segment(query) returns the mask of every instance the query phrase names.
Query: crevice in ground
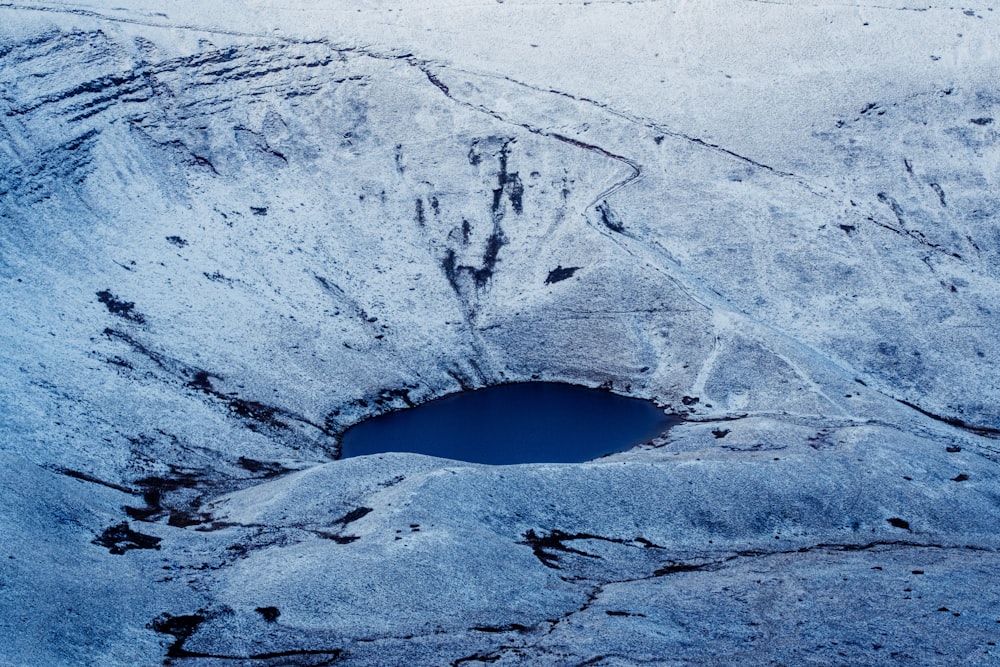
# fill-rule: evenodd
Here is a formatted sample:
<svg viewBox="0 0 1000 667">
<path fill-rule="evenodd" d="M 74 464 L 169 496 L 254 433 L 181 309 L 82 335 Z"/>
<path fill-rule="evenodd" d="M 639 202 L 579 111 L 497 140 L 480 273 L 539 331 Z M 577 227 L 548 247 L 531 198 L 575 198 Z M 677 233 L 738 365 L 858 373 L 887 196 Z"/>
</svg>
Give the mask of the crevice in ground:
<svg viewBox="0 0 1000 667">
<path fill-rule="evenodd" d="M 963 420 L 957 418 L 938 415 L 928 411 L 908 401 L 901 399 L 896 399 L 899 403 L 908 407 L 932 419 L 969 432 L 979 436 L 994 439 L 1000 439 L 1000 428 L 989 427 L 971 424 Z"/>
<path fill-rule="evenodd" d="M 199 609 L 196 614 L 178 615 L 163 614 L 152 621 L 147 627 L 155 632 L 172 636 L 175 640 L 168 646 L 163 665 L 169 665 L 179 659 L 209 659 L 229 661 L 260 661 L 283 660 L 282 664 L 289 664 L 282 659 L 299 658 L 294 664 L 313 667 L 332 664 L 341 658 L 344 652 L 342 648 L 326 649 L 302 649 L 266 652 L 240 655 L 194 651 L 185 648 L 184 644 L 195 634 L 202 623 L 225 612 L 213 614 Z"/>
</svg>

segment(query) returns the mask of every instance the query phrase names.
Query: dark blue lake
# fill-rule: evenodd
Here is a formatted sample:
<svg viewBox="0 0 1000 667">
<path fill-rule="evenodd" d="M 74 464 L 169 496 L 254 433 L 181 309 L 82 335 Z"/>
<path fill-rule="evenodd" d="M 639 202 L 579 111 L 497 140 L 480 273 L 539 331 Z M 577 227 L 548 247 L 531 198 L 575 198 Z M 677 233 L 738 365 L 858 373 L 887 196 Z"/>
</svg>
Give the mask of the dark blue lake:
<svg viewBox="0 0 1000 667">
<path fill-rule="evenodd" d="M 651 402 L 569 384 L 553 383 L 516 383 L 450 395 L 413 408 L 375 417 L 351 427 L 343 436 L 341 458 L 389 452 L 411 452 L 471 462 L 497 465 L 536 462 L 583 462 L 628 449 L 659 435 L 681 419 L 665 414 Z"/>
</svg>

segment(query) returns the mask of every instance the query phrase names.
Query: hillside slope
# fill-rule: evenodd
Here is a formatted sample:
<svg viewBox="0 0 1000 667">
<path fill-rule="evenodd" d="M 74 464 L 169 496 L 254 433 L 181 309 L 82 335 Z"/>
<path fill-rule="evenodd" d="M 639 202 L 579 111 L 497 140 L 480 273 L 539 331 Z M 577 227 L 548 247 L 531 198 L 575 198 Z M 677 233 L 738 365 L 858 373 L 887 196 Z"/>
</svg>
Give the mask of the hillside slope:
<svg viewBox="0 0 1000 667">
<path fill-rule="evenodd" d="M 2 664 L 644 664 L 976 664 L 992 660 L 997 635 L 999 373 L 1000 229 L 997 58 L 1000 19 L 992 9 L 744 2 L 549 3 L 316 3 L 229 3 L 223 12 L 190 3 L 0 3 L 0 278 L 5 296 L 0 329 L 0 631 Z M 402 454 L 338 461 L 338 436 L 360 419 L 465 389 L 528 380 L 565 381 L 650 399 L 687 420 L 653 443 L 588 464 L 488 467 Z"/>
</svg>

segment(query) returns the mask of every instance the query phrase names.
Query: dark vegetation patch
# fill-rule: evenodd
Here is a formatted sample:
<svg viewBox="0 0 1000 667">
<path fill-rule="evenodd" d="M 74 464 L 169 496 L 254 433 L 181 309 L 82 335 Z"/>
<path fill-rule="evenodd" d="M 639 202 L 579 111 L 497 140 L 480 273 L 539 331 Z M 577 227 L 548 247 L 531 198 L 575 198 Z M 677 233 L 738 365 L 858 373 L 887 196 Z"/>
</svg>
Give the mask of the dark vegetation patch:
<svg viewBox="0 0 1000 667">
<path fill-rule="evenodd" d="M 467 267 L 461 267 L 456 264 L 456 254 L 454 250 L 449 248 L 441 262 L 442 269 L 446 278 L 454 291 L 459 295 L 461 291 L 458 281 L 458 272 L 460 268 L 469 268 Z"/>
<path fill-rule="evenodd" d="M 132 495 L 137 495 L 140 493 L 134 489 L 100 479 L 96 477 L 80 471 L 63 468 L 55 468 L 56 472 L 78 480 L 96 484 Z"/>
<path fill-rule="evenodd" d="M 860 114 L 865 115 L 871 112 L 875 112 L 879 116 L 886 114 L 886 109 L 876 102 L 871 102 L 861 109 Z"/>
<path fill-rule="evenodd" d="M 114 356 L 112 357 L 108 357 L 103 359 L 104 362 L 117 367 L 131 371 L 134 370 L 134 366 L 132 364 L 118 356 Z"/>
<path fill-rule="evenodd" d="M 325 435 L 330 435 L 327 429 L 304 418 L 281 408 L 265 404 L 257 401 L 245 399 L 217 390 L 213 385 L 212 378 L 222 380 L 221 376 L 204 370 L 191 368 L 185 369 L 191 378 L 187 383 L 188 387 L 224 402 L 232 414 L 248 421 L 247 427 L 254 431 L 258 431 L 258 425 L 265 426 L 281 431 L 286 431 L 291 428 L 285 420 L 290 420 L 302 422 L 320 430 Z"/>
<path fill-rule="evenodd" d="M 183 643 L 196 632 L 199 625 L 207 619 L 200 609 L 199 613 L 175 616 L 164 613 L 152 621 L 147 627 L 158 633 L 170 635 L 175 638 L 174 643 L 169 646 L 166 654 L 168 658 L 175 658 L 188 657 L 189 653 L 183 649 Z"/>
<path fill-rule="evenodd" d="M 628 544 L 630 541 L 619 538 L 612 538 L 586 533 L 577 533 L 571 534 L 557 529 L 541 536 L 532 529 L 524 533 L 524 542 L 517 542 L 531 547 L 536 558 L 545 566 L 554 569 L 559 569 L 559 553 L 567 553 L 600 560 L 601 556 L 567 546 L 565 543 L 578 540 L 596 540 L 618 544 Z M 647 546 L 652 544 L 647 540 L 640 538 L 631 542 L 640 542 Z"/>
<path fill-rule="evenodd" d="M 415 209 L 416 219 L 418 226 L 423 227 L 426 225 L 426 217 L 424 209 L 423 201 L 420 197 L 415 200 Z"/>
<path fill-rule="evenodd" d="M 992 124 L 995 120 L 991 117 L 981 117 L 977 118 L 971 119 L 969 122 L 980 126 L 984 126 Z"/>
<path fill-rule="evenodd" d="M 641 545 L 645 548 L 663 549 L 663 547 L 643 537 L 636 537 L 633 541 Z"/>
<path fill-rule="evenodd" d="M 942 207 L 947 207 L 945 193 L 942 187 L 937 183 L 932 183 L 928 184 L 935 192 L 938 195 L 939 201 Z"/>
<path fill-rule="evenodd" d="M 545 285 L 552 284 L 571 278 L 580 267 L 564 267 L 559 264 L 556 268 L 550 271 L 545 281 Z"/>
<path fill-rule="evenodd" d="M 494 191 L 493 208 L 494 222 L 499 223 L 498 215 L 502 217 L 500 206 L 500 196 L 506 194 L 514 212 L 519 215 L 523 213 L 523 195 L 524 189 L 518 172 L 508 172 L 508 162 L 510 154 L 510 147 L 516 140 L 512 138 L 506 140 L 503 144 L 499 154 L 498 189 Z"/>
<path fill-rule="evenodd" d="M 266 622 L 273 623 L 277 620 L 280 615 L 280 611 L 277 607 L 270 606 L 266 607 L 258 607 L 254 610 L 261 615 Z"/>
<path fill-rule="evenodd" d="M 424 72 L 429 81 L 440 90 L 447 96 L 449 96 L 449 88 L 428 70 L 424 70 Z"/>
<path fill-rule="evenodd" d="M 368 507 L 358 507 L 331 523 L 335 526 L 339 526 L 342 528 L 362 518 L 374 510 Z M 356 535 L 344 535 L 339 532 L 333 533 L 325 531 L 315 531 L 315 534 L 322 538 L 334 541 L 338 544 L 349 544 L 361 538 Z"/>
<path fill-rule="evenodd" d="M 516 623 L 511 623 L 503 626 L 475 626 L 471 628 L 473 631 L 489 633 L 500 633 L 517 632 L 522 633 L 530 631 L 530 627 Z"/>
<path fill-rule="evenodd" d="M 467 275 L 478 290 L 487 286 L 497 270 L 500 251 L 508 242 L 501 225 L 506 211 L 504 204 L 505 197 L 514 213 L 520 216 L 523 212 L 523 201 L 524 189 L 523 184 L 517 172 L 509 172 L 508 165 L 511 144 L 516 140 L 490 137 L 490 142 L 503 141 L 498 157 L 499 165 L 497 176 L 497 187 L 493 189 L 490 206 L 492 226 L 492 230 L 486 240 L 479 266 L 460 263 L 454 248 L 448 248 L 441 262 L 442 269 L 449 283 L 458 296 L 462 295 L 462 275 Z M 463 220 L 461 229 L 462 245 L 469 245 L 472 228 L 468 220 Z M 477 140 L 470 149 L 469 158 L 471 164 L 478 165 L 481 160 Z"/>
<path fill-rule="evenodd" d="M 244 487 L 253 481 L 272 479 L 293 470 L 275 462 L 267 462 L 241 457 L 235 462 L 239 467 L 251 473 L 251 477 L 213 476 L 203 471 L 187 469 L 169 463 L 167 474 L 146 476 L 135 480 L 133 494 L 142 497 L 145 507 L 125 506 L 124 510 L 130 519 L 146 522 L 153 522 L 165 519 L 168 525 L 185 528 L 196 526 L 198 531 L 210 531 L 226 527 L 231 524 L 214 521 L 211 514 L 202 509 L 206 497 L 212 497 L 226 491 Z M 133 442 L 140 446 L 145 445 L 142 439 Z"/>
<path fill-rule="evenodd" d="M 135 310 L 135 306 L 134 302 L 128 302 L 117 298 L 108 290 L 104 290 L 96 293 L 99 301 L 106 306 L 107 310 L 112 314 L 130 321 L 140 324 L 144 324 L 146 320 L 142 314 Z"/>
<path fill-rule="evenodd" d="M 890 208 L 897 219 L 897 221 L 902 227 L 906 226 L 904 211 L 896 199 L 885 192 L 879 192 L 877 195 L 877 199 L 882 203 L 886 205 Z"/>
<path fill-rule="evenodd" d="M 403 160 L 403 149 L 402 144 L 396 144 L 394 148 L 394 160 L 397 171 L 401 174 L 405 173 L 405 168 Z"/>
<path fill-rule="evenodd" d="M 654 571 L 654 576 L 664 576 L 684 572 L 690 572 L 708 569 L 713 569 L 718 567 L 718 563 L 712 562 L 707 563 L 675 563 L 661 567 Z"/>
<path fill-rule="evenodd" d="M 164 665 L 170 665 L 174 659 L 198 658 L 233 661 L 240 664 L 264 661 L 281 661 L 275 664 L 317 667 L 333 663 L 343 655 L 343 649 L 305 649 L 265 652 L 244 655 L 200 652 L 186 649 L 184 645 L 197 631 L 200 625 L 213 616 L 204 610 L 198 610 L 195 614 L 180 615 L 162 614 L 146 626 L 157 633 L 173 636 L 174 641 L 167 649 Z M 265 609 L 277 611 L 274 607 Z"/>
<path fill-rule="evenodd" d="M 957 418 L 938 415 L 930 412 L 912 403 L 901 399 L 897 399 L 898 402 L 930 418 L 973 433 L 980 436 L 992 438 L 996 438 L 1000 437 L 1000 428 L 988 427 L 984 426 L 974 425 Z"/>
<path fill-rule="evenodd" d="M 646 615 L 642 613 L 624 611 L 620 610 L 606 610 L 605 612 L 607 616 L 626 617 L 646 617 Z"/>
<path fill-rule="evenodd" d="M 461 294 L 460 275 L 464 274 L 471 277 L 476 288 L 483 288 L 488 284 L 495 273 L 500 251 L 507 241 L 501 229 L 491 234 L 488 238 L 483 253 L 480 267 L 458 264 L 455 251 L 449 247 L 441 263 L 442 269 L 449 283 L 457 294 Z"/>
<path fill-rule="evenodd" d="M 836 443 L 831 442 L 830 439 L 831 433 L 827 430 L 821 430 L 814 435 L 807 438 L 807 444 L 814 449 L 820 449 L 832 446 Z"/>
<path fill-rule="evenodd" d="M 477 653 L 459 658 L 451 663 L 452 667 L 457 667 L 462 664 L 475 662 L 486 663 L 493 663 L 499 661 L 501 656 L 498 654 L 480 653 Z"/>
<path fill-rule="evenodd" d="M 222 274 L 217 270 L 211 273 L 203 272 L 203 275 L 208 279 L 214 282 L 219 282 L 228 284 L 232 285 L 234 281 Z"/>
<path fill-rule="evenodd" d="M 886 520 L 893 527 L 909 531 L 911 530 L 909 522 L 901 518 L 893 517 Z"/>
<path fill-rule="evenodd" d="M 607 201 L 603 201 L 595 208 L 599 214 L 602 224 L 613 232 L 620 233 L 624 232 L 624 225 L 615 212 L 611 208 Z"/>
<path fill-rule="evenodd" d="M 474 166 L 478 166 L 482 161 L 482 157 L 478 150 L 479 141 L 476 140 L 471 143 L 469 151 L 467 156 L 469 161 L 470 165 Z"/>
<path fill-rule="evenodd" d="M 507 243 L 506 238 L 501 230 L 498 229 L 489 236 L 483 254 L 481 267 L 472 271 L 472 273 L 476 286 L 481 288 L 485 286 L 493 276 L 498 261 L 500 249 Z"/>
<path fill-rule="evenodd" d="M 277 462 L 271 462 L 261 461 L 241 456 L 237 461 L 237 465 L 250 472 L 255 474 L 259 474 L 264 478 L 269 478 L 282 475 L 293 470 Z"/>
<path fill-rule="evenodd" d="M 341 408 L 336 408 L 326 415 L 324 422 L 324 429 L 327 434 L 342 434 L 347 428 L 338 422 L 338 418 L 346 411 L 352 413 L 359 411 L 377 414 L 404 406 L 408 408 L 417 407 L 410 395 L 411 391 L 419 387 L 415 383 L 402 388 L 393 388 L 380 390 L 377 394 L 355 399 L 349 402 Z"/>
<path fill-rule="evenodd" d="M 185 470 L 170 464 L 170 476 L 153 475 L 138 479 L 135 483 L 139 488 L 146 507 L 142 508 L 126 506 L 125 510 L 129 517 L 135 520 L 150 522 L 166 517 L 169 525 L 177 527 L 187 527 L 204 523 L 210 519 L 209 515 L 200 511 L 203 488 L 208 484 L 203 475 L 195 472 Z"/>
<path fill-rule="evenodd" d="M 332 523 L 345 526 L 362 518 L 374 510 L 373 508 L 365 507 L 357 507 Z"/>
<path fill-rule="evenodd" d="M 170 236 L 166 236 L 166 240 L 177 247 L 182 248 L 188 245 L 188 242 L 184 239 L 175 235 Z"/>
<path fill-rule="evenodd" d="M 317 531 L 315 534 L 322 538 L 330 540 L 338 544 L 348 544 L 360 539 L 360 537 L 356 535 L 344 535 L 336 533 L 331 533 L 323 531 Z"/>
<path fill-rule="evenodd" d="M 111 554 L 120 555 L 131 549 L 150 549 L 159 550 L 161 538 L 140 533 L 131 529 L 127 522 L 123 521 L 119 524 L 110 527 L 104 530 L 92 543 L 109 549 Z"/>
</svg>

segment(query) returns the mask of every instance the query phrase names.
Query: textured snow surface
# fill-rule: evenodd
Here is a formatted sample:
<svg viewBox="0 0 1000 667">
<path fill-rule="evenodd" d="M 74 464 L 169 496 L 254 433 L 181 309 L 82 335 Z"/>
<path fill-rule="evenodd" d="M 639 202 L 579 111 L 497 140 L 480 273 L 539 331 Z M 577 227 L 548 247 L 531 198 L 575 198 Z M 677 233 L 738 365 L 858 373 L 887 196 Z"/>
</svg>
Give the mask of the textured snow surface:
<svg viewBox="0 0 1000 667">
<path fill-rule="evenodd" d="M 784 2 L 272 1 L 212 3 L 0 2 L 0 665 L 887 664 L 994 664 L 1000 633 L 1000 471 L 997 467 L 1000 401 L 1000 12 L 989 6 Z M 339 434 L 359 420 L 467 388 L 530 380 L 570 382 L 654 400 L 686 423 L 634 450 L 586 464 L 490 467 L 400 453 L 336 461 Z"/>
</svg>

